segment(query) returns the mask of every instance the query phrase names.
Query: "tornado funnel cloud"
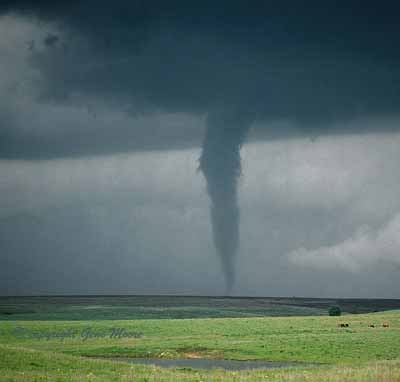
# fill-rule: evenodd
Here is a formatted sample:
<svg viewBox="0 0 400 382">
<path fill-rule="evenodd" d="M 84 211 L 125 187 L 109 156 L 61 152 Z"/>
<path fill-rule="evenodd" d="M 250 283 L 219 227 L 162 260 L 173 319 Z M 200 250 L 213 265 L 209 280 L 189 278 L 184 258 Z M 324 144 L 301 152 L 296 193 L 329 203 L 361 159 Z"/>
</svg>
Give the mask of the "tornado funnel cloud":
<svg viewBox="0 0 400 382">
<path fill-rule="evenodd" d="M 235 266 L 239 245 L 239 214 L 237 185 L 241 170 L 240 148 L 245 138 L 249 123 L 248 118 L 234 113 L 218 113 L 209 115 L 207 122 L 207 129 L 203 144 L 202 153 L 200 159 L 200 168 L 204 175 L 207 182 L 207 189 L 210 199 L 210 212 L 213 236 L 215 247 L 220 258 L 226 285 L 226 295 L 231 294 L 235 279 Z"/>
</svg>

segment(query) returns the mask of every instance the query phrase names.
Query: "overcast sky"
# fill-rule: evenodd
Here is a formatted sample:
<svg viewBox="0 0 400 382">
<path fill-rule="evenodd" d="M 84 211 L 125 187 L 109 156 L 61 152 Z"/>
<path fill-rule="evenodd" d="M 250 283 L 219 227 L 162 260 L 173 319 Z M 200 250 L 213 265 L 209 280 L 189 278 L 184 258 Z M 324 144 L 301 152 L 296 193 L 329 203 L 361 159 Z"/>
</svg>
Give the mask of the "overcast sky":
<svg viewBox="0 0 400 382">
<path fill-rule="evenodd" d="M 307 1 L 293 7 L 257 1 L 250 10 L 242 1 L 222 2 L 218 8 L 207 1 L 196 7 L 177 1 L 166 6 L 161 2 L 117 2 L 113 8 L 95 7 L 90 0 L 68 7 L 62 2 L 6 2 L 0 9 L 0 294 L 93 294 L 141 293 L 224 294 L 224 277 L 213 241 L 206 181 L 199 167 L 204 133 L 220 129 L 214 121 L 224 120 L 222 144 L 243 130 L 241 177 L 238 181 L 240 243 L 237 255 L 236 281 L 232 293 L 239 295 L 371 297 L 400 298 L 400 183 L 398 166 L 400 161 L 400 55 L 394 43 L 400 36 L 393 9 L 345 1 L 343 6 Z M 226 167 L 217 167 L 224 182 Z"/>
</svg>

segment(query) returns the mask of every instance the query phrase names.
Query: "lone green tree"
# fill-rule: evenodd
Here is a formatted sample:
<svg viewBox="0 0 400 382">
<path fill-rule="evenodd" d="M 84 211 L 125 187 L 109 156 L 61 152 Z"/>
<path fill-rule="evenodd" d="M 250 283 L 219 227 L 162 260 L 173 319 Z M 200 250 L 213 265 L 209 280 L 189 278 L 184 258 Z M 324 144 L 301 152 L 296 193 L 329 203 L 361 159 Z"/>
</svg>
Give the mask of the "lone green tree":
<svg viewBox="0 0 400 382">
<path fill-rule="evenodd" d="M 329 312 L 329 316 L 341 316 L 341 311 L 340 307 L 336 306 L 331 306 L 329 309 L 328 314 Z"/>
</svg>

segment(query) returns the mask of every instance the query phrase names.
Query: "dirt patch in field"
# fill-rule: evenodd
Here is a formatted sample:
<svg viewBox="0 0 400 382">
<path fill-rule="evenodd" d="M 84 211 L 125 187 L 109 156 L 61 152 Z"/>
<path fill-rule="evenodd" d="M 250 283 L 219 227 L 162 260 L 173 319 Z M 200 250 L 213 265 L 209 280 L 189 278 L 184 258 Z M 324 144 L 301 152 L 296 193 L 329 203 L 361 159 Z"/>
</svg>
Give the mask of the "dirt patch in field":
<svg viewBox="0 0 400 382">
<path fill-rule="evenodd" d="M 191 359 L 199 359 L 204 358 L 204 355 L 200 354 L 201 353 L 191 352 L 186 352 L 188 353 L 183 353 L 184 357 L 184 358 Z"/>
<path fill-rule="evenodd" d="M 192 360 L 201 359 L 222 359 L 225 357 L 224 356 L 223 352 L 216 350 L 212 350 L 206 347 L 202 347 L 200 346 L 196 347 L 188 346 L 178 349 L 177 348 L 177 352 L 180 356 L 180 358 L 187 359 L 194 359 Z"/>
</svg>

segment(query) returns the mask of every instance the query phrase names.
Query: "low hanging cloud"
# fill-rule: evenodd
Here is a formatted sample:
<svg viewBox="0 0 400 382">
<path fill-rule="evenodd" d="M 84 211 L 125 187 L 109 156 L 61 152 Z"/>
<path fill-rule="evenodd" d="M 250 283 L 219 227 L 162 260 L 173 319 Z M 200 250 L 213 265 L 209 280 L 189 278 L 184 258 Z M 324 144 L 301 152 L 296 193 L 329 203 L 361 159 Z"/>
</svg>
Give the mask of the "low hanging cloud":
<svg viewBox="0 0 400 382">
<path fill-rule="evenodd" d="M 396 214 L 389 222 L 377 230 L 372 229 L 367 226 L 362 227 L 351 237 L 344 241 L 332 246 L 325 246 L 310 250 L 304 248 L 300 248 L 290 252 L 288 256 L 291 262 L 298 266 L 316 268 L 322 270 L 328 270 L 333 268 L 340 269 L 352 272 L 359 272 L 367 268 L 382 265 L 387 265 L 400 267 L 400 214 Z"/>
<path fill-rule="evenodd" d="M 134 153 L 85 158 L 54 159 L 38 161 L 0 160 L 0 246 L 3 265 L 0 270 L 0 291 L 11 293 L 183 293 L 214 294 L 223 290 L 219 259 L 213 251 L 212 236 L 207 207 L 208 203 L 204 178 L 194 170 L 198 164 L 200 149 Z M 333 267 L 317 273 L 313 264 L 295 267 L 285 254 L 295 248 L 316 248 L 344 241 L 362 225 L 368 224 L 371 233 L 377 231 L 393 218 L 393 211 L 400 211 L 400 185 L 395 176 L 400 158 L 400 134 L 367 134 L 349 136 L 321 137 L 312 142 L 309 138 L 247 144 L 243 150 L 243 175 L 239 180 L 239 199 L 241 207 L 241 245 L 237 257 L 236 292 L 245 295 L 305 295 L 397 298 L 400 286 L 395 265 L 378 272 L 366 266 L 351 276 L 340 267 Z"/>
</svg>

